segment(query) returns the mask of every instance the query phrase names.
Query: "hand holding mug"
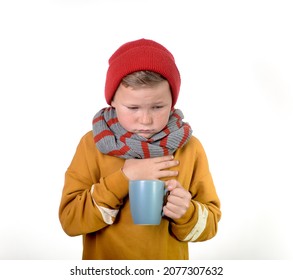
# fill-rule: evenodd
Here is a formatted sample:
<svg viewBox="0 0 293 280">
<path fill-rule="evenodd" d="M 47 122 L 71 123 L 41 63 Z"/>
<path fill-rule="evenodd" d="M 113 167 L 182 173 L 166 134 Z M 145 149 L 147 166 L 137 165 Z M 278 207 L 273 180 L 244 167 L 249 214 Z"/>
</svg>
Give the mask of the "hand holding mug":
<svg viewBox="0 0 293 280">
<path fill-rule="evenodd" d="M 168 195 L 166 204 L 163 208 L 164 215 L 172 219 L 178 219 L 182 217 L 187 211 L 190 206 L 191 200 L 191 195 L 187 190 L 182 187 L 180 183 L 176 180 L 172 179 L 173 180 L 166 181 L 165 183 L 170 194 Z"/>
</svg>

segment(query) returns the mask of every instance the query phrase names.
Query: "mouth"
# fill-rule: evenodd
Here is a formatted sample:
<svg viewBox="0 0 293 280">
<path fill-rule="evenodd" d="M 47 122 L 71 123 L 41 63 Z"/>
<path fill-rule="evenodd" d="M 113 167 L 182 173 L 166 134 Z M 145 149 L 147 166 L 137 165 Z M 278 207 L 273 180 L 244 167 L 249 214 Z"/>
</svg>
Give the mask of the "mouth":
<svg viewBox="0 0 293 280">
<path fill-rule="evenodd" d="M 152 133 L 155 131 L 151 130 L 137 130 L 136 133 Z"/>
</svg>

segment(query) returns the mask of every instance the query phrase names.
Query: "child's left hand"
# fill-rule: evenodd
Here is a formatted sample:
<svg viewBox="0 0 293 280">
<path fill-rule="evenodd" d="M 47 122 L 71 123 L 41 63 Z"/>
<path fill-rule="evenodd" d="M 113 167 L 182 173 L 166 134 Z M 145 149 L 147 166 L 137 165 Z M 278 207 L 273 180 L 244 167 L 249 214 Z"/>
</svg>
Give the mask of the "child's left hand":
<svg viewBox="0 0 293 280">
<path fill-rule="evenodd" d="M 176 180 L 172 179 L 173 180 L 166 181 L 165 184 L 170 193 L 168 196 L 166 205 L 163 208 L 164 215 L 172 219 L 178 219 L 182 217 L 186 212 L 189 207 L 190 207 L 191 195 L 187 190 L 182 187 L 180 183 Z"/>
</svg>

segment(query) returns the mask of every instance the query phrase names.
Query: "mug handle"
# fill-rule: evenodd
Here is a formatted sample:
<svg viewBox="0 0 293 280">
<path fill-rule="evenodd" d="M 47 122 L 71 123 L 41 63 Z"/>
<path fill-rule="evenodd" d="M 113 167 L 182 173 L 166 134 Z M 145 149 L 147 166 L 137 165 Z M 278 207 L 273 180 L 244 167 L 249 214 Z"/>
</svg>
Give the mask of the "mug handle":
<svg viewBox="0 0 293 280">
<path fill-rule="evenodd" d="M 167 191 L 169 190 L 165 188 L 164 191 L 165 192 L 163 202 L 163 207 L 166 205 L 168 196 L 169 196 L 170 192 L 171 191 Z M 162 214 L 161 212 L 162 218 L 164 216 L 163 209 L 162 210 Z"/>
</svg>

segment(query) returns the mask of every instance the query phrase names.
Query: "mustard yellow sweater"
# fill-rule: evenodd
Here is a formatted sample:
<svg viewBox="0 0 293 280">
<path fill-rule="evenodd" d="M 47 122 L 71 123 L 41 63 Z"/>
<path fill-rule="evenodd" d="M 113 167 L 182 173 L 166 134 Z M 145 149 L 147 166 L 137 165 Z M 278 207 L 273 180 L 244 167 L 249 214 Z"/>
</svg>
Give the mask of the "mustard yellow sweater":
<svg viewBox="0 0 293 280">
<path fill-rule="evenodd" d="M 133 224 L 128 197 L 128 180 L 121 170 L 124 163 L 124 159 L 101 154 L 94 144 L 92 130 L 82 137 L 72 161 L 65 175 L 65 182 L 60 205 L 59 216 L 61 224 L 65 232 L 71 236 L 83 235 L 83 259 L 127 259 L 131 260 L 146 259 L 188 259 L 188 242 L 204 241 L 214 237 L 217 231 L 217 226 L 221 216 L 219 199 L 217 195 L 209 169 L 205 152 L 200 142 L 194 137 L 182 148 L 178 149 L 173 156 L 180 161 L 180 166 L 175 169 L 180 171 L 177 179 L 192 195 L 192 201 L 191 206 L 183 217 L 177 220 L 173 220 L 163 217 L 161 224 L 156 226 L 145 226 Z"/>
</svg>

